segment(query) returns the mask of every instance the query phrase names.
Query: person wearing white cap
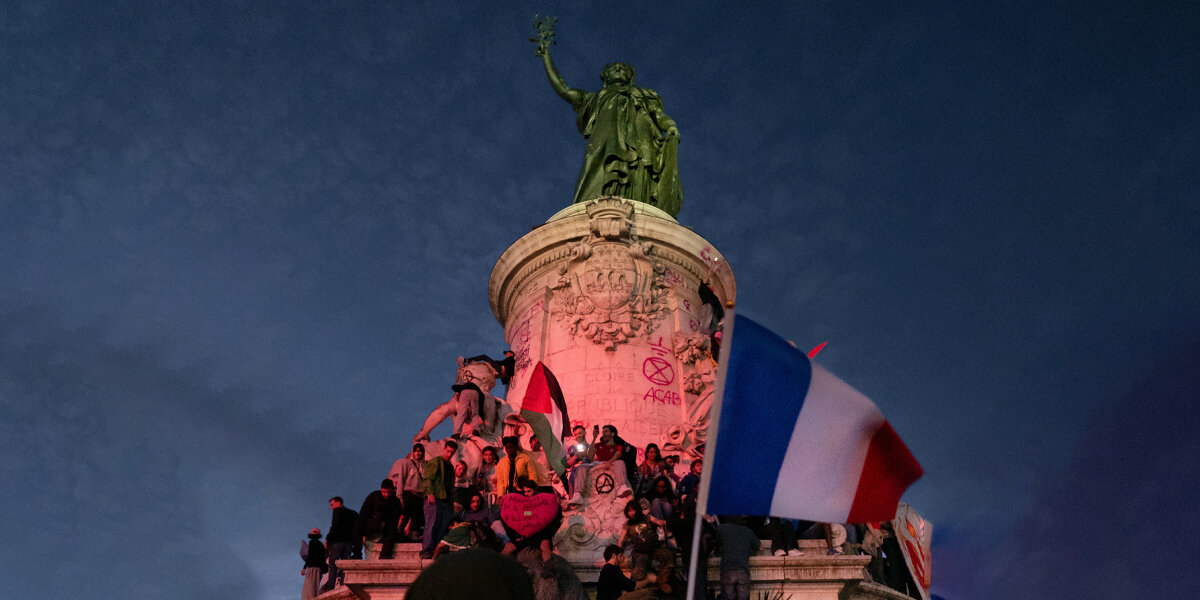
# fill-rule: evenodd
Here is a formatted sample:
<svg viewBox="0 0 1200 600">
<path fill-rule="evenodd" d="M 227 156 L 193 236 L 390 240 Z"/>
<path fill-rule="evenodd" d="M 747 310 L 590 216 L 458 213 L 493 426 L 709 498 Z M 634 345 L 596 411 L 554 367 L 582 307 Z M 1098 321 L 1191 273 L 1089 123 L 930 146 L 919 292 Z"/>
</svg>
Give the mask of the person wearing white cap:
<svg viewBox="0 0 1200 600">
<path fill-rule="evenodd" d="M 319 528 L 313 528 L 307 537 L 309 541 L 302 546 L 302 556 L 305 562 L 301 572 L 305 578 L 301 594 L 301 600 L 309 600 L 318 596 L 322 575 L 328 570 L 325 546 L 320 542 L 321 532 Z"/>
</svg>

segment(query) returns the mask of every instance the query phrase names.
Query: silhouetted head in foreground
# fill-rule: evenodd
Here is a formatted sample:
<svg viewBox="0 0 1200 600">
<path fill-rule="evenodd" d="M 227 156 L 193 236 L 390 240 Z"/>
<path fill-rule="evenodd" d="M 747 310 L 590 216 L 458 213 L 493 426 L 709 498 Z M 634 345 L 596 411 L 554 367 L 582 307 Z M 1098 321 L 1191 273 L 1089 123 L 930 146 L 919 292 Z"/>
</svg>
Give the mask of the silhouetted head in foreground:
<svg viewBox="0 0 1200 600">
<path fill-rule="evenodd" d="M 533 584 L 526 569 L 513 559 L 491 550 L 477 549 L 468 549 L 447 554 L 423 570 L 407 592 L 406 597 L 411 600 L 466 600 L 473 599 L 504 600 L 534 600 Z"/>
</svg>

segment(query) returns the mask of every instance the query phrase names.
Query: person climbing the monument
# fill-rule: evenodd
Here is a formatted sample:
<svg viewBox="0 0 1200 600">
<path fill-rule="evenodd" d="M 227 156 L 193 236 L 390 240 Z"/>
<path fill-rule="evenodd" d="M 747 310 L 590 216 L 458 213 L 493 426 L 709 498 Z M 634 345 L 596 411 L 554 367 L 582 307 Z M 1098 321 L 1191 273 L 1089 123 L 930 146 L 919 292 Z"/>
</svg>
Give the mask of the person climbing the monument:
<svg viewBox="0 0 1200 600">
<path fill-rule="evenodd" d="M 537 471 L 532 458 L 529 453 L 522 450 L 519 436 L 506 436 L 501 439 L 505 454 L 496 467 L 496 493 L 498 497 L 502 497 L 506 494 L 515 490 L 515 483 L 518 478 L 525 478 L 534 482 L 541 487 L 548 487 L 548 482 L 539 481 Z"/>
<path fill-rule="evenodd" d="M 504 358 L 501 360 L 492 359 L 489 355 L 483 354 L 459 359 L 463 364 L 474 362 L 484 362 L 491 365 L 496 371 L 501 382 L 507 387 L 515 371 L 515 353 L 510 349 L 504 351 Z"/>
<path fill-rule="evenodd" d="M 452 417 L 453 431 L 451 437 L 458 439 L 469 437 L 482 425 L 483 403 L 484 396 L 482 391 L 472 380 L 452 385 L 452 389 L 455 393 L 453 400 L 455 411 Z"/>
<path fill-rule="evenodd" d="M 421 486 L 421 480 L 425 461 L 425 449 L 423 444 L 414 444 L 410 453 L 406 456 L 394 462 L 388 477 L 393 481 L 403 505 L 403 516 L 400 526 L 401 534 L 410 539 L 419 539 L 424 524 L 423 507 L 423 492 Z"/>
<path fill-rule="evenodd" d="M 454 476 L 452 460 L 459 446 L 454 440 L 445 440 L 441 455 L 428 460 L 423 470 L 421 485 L 424 496 L 424 517 L 425 521 L 421 558 L 432 558 L 437 543 L 445 536 L 452 513 L 451 496 L 454 484 Z"/>
<path fill-rule="evenodd" d="M 343 498 L 335 496 L 329 500 L 329 506 L 332 512 L 331 524 L 326 539 L 326 547 L 328 566 L 328 575 L 325 582 L 320 589 L 320 594 L 330 590 L 340 583 L 342 572 L 338 567 L 336 561 L 350 558 L 355 555 L 356 538 L 355 534 L 357 529 L 359 516 L 355 511 L 344 506 Z"/>
<path fill-rule="evenodd" d="M 367 558 L 387 559 L 392 557 L 397 530 L 403 512 L 402 501 L 396 496 L 395 483 L 390 479 L 383 479 L 379 490 L 371 492 L 364 501 L 360 509 L 359 514 L 363 530 L 361 537 Z"/>
<path fill-rule="evenodd" d="M 463 359 L 459 359 L 455 382 L 452 386 L 453 395 L 434 409 L 425 420 L 418 433 L 413 436 L 412 441 L 417 443 L 430 441 L 432 433 L 446 419 L 451 419 L 452 427 L 451 437 L 455 439 L 465 439 L 476 435 L 489 438 L 498 433 L 504 417 L 504 402 L 489 394 L 495 382 L 496 372 L 491 365 L 483 362 L 467 363 Z"/>
<path fill-rule="evenodd" d="M 301 570 L 301 574 L 305 577 L 301 596 L 301 600 L 309 600 L 316 597 L 319 593 L 322 575 L 328 570 L 326 549 L 320 540 L 321 534 L 319 528 L 313 528 L 307 536 L 309 541 L 302 543 L 302 557 L 304 561 L 304 565 Z"/>
<path fill-rule="evenodd" d="M 538 33 L 535 55 L 542 59 L 545 72 L 554 91 L 571 105 L 577 114 L 577 128 L 588 143 L 574 196 L 574 203 L 585 202 L 601 196 L 615 195 L 653 205 L 676 217 L 683 202 L 677 163 L 679 132 L 675 122 L 664 112 L 662 100 L 654 90 L 635 86 L 635 70 L 627 62 L 613 62 L 601 71 L 602 88 L 594 93 L 569 87 L 557 69 L 550 55 L 550 45 L 554 43 L 553 19 L 538 20 L 535 25 Z"/>
</svg>

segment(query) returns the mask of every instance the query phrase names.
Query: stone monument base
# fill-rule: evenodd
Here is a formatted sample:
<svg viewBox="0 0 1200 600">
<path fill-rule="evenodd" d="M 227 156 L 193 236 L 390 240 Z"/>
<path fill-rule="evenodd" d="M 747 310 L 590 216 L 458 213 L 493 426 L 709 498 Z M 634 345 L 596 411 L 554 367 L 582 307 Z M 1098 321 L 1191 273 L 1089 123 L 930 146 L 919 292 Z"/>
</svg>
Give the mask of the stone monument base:
<svg viewBox="0 0 1200 600">
<path fill-rule="evenodd" d="M 783 599 L 800 600 L 905 600 L 907 596 L 887 587 L 871 582 L 865 572 L 870 557 L 863 555 L 826 555 L 826 543 L 822 540 L 800 540 L 800 546 L 804 553 L 800 556 L 770 556 L 766 541 L 760 555 L 751 558 L 752 593 L 781 593 Z M 420 544 L 398 544 L 394 560 L 339 560 L 339 566 L 345 573 L 345 585 L 319 596 L 319 600 L 399 600 L 404 598 L 409 587 L 425 566 L 433 561 L 418 558 Z M 589 593 L 593 595 L 602 562 L 598 559 L 593 561 L 572 561 L 571 565 Z M 707 567 L 709 590 L 719 589 L 719 558 L 710 558 Z"/>
</svg>

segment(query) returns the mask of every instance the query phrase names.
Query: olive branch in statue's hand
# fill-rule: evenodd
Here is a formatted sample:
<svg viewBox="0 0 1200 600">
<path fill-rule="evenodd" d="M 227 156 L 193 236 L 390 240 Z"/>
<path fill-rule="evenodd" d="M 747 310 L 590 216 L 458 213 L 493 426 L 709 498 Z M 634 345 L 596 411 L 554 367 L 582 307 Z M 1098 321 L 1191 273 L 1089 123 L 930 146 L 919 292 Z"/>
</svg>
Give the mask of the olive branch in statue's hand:
<svg viewBox="0 0 1200 600">
<path fill-rule="evenodd" d="M 535 22 L 533 27 L 537 32 L 537 37 L 533 38 L 529 38 L 529 41 L 536 42 L 535 56 L 540 57 L 548 55 L 550 45 L 554 44 L 554 26 L 557 20 L 557 17 L 542 17 L 535 14 Z"/>
</svg>

